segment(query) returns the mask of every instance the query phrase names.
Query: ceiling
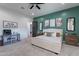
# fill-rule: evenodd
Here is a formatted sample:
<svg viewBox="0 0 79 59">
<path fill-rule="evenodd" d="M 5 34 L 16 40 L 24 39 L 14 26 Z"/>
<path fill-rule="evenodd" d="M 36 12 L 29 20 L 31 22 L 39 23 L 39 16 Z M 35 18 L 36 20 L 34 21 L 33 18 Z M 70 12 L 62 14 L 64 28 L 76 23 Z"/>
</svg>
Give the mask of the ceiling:
<svg viewBox="0 0 79 59">
<path fill-rule="evenodd" d="M 40 5 L 39 5 L 41 9 L 40 10 L 35 7 L 33 9 L 29 9 L 31 5 L 27 3 L 4 3 L 0 4 L 0 6 L 1 6 L 5 8 L 7 8 L 14 11 L 18 11 L 18 13 L 23 14 L 21 15 L 27 16 L 32 18 L 40 16 L 51 13 L 62 10 L 67 9 L 72 7 L 79 6 L 79 3 L 47 3 Z"/>
</svg>

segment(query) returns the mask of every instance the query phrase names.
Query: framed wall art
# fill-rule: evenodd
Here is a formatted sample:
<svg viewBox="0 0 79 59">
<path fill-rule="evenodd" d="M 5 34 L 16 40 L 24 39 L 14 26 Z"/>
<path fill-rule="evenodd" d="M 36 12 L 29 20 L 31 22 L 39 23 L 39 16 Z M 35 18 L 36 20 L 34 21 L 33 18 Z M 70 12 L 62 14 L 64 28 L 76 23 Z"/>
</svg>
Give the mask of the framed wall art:
<svg viewBox="0 0 79 59">
<path fill-rule="evenodd" d="M 55 27 L 55 19 L 50 19 L 50 27 Z"/>
<path fill-rule="evenodd" d="M 74 31 L 75 29 L 75 17 L 69 17 L 67 20 L 67 30 L 70 31 Z"/>
<path fill-rule="evenodd" d="M 40 30 L 43 30 L 43 22 L 40 22 Z"/>
<path fill-rule="evenodd" d="M 17 28 L 18 26 L 17 22 L 5 21 L 3 21 L 3 28 Z"/>
<path fill-rule="evenodd" d="M 49 25 L 49 20 L 45 20 L 44 27 L 47 28 L 48 28 L 50 24 Z"/>
<path fill-rule="evenodd" d="M 61 27 L 62 23 L 62 18 L 56 18 L 56 25 L 57 27 Z"/>
</svg>

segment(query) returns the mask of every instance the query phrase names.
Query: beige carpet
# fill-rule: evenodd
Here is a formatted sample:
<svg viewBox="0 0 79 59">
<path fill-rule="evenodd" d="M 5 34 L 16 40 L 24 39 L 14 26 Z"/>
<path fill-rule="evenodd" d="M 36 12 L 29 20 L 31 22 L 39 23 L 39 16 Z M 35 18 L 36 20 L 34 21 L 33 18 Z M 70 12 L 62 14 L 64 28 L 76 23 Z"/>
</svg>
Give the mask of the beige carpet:
<svg viewBox="0 0 79 59">
<path fill-rule="evenodd" d="M 61 53 L 57 55 L 53 53 L 40 48 L 33 46 L 30 44 L 30 40 L 28 39 L 24 39 L 26 40 L 23 40 L 19 42 L 13 44 L 2 46 L 0 46 L 0 55 L 5 56 L 78 56 L 79 54 L 79 47 L 77 47 L 69 45 L 63 44 L 62 47 Z"/>
</svg>

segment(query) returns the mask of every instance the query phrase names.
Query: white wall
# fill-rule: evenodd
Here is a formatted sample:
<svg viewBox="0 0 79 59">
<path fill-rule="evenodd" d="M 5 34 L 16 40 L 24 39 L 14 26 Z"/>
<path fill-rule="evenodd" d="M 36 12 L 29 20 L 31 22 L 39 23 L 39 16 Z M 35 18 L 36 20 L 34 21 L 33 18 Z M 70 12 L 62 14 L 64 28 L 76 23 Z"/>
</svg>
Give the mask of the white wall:
<svg viewBox="0 0 79 59">
<path fill-rule="evenodd" d="M 16 32 L 20 33 L 21 39 L 27 38 L 30 33 L 30 24 L 32 21 L 32 19 L 22 15 L 19 13 L 15 11 L 12 11 L 6 8 L 2 7 L 0 7 L 0 35 L 2 35 L 2 32 L 4 28 L 3 27 L 3 20 L 6 20 L 16 22 L 18 23 L 18 28 L 11 28 L 12 30 L 12 32 Z"/>
</svg>

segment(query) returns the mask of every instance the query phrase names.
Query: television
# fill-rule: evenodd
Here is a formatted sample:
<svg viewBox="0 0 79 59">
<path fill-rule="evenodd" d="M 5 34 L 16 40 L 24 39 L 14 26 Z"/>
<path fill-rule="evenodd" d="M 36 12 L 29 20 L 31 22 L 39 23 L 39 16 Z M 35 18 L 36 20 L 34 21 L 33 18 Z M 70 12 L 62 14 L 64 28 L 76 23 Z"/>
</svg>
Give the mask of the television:
<svg viewBox="0 0 79 59">
<path fill-rule="evenodd" d="M 9 29 L 4 29 L 3 31 L 3 35 L 11 35 L 11 30 Z"/>
</svg>

